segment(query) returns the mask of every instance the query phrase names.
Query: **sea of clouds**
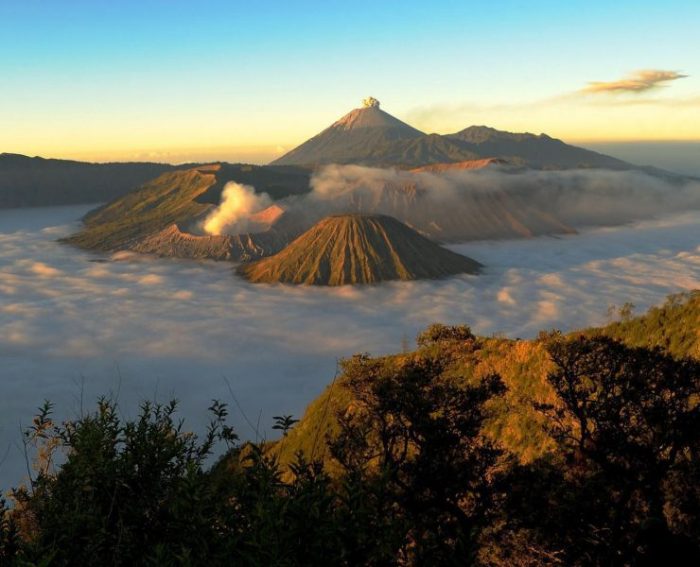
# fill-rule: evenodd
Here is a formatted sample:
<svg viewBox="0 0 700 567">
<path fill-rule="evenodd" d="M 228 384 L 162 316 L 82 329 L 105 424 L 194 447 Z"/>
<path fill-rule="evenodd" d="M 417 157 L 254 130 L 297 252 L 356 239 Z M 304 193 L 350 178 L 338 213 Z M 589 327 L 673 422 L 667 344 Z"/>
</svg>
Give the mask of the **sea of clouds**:
<svg viewBox="0 0 700 567">
<path fill-rule="evenodd" d="M 235 276 L 230 264 L 159 259 L 130 254 L 96 255 L 56 243 L 56 239 L 77 229 L 79 219 L 90 207 L 0 210 L 0 490 L 27 476 L 20 441 L 20 427 L 29 423 L 36 407 L 48 398 L 56 404 L 56 416 L 63 418 L 92 407 L 99 394 L 113 395 L 125 416 L 134 416 L 142 399 L 181 399 L 181 413 L 193 430 L 202 428 L 212 397 L 232 405 L 232 422 L 246 439 L 269 430 L 273 414 L 302 414 L 305 407 L 333 378 L 337 359 L 362 351 L 378 354 L 400 350 L 404 339 L 412 340 L 418 331 L 433 322 L 470 324 L 477 333 L 532 337 L 541 329 L 570 328 L 606 323 L 608 305 L 633 302 L 639 311 L 662 301 L 667 294 L 700 287 L 700 212 L 682 213 L 621 227 L 591 229 L 577 235 L 456 245 L 450 247 L 485 264 L 482 276 L 459 276 L 439 281 L 402 282 L 366 287 L 321 288 L 253 285 Z"/>
</svg>

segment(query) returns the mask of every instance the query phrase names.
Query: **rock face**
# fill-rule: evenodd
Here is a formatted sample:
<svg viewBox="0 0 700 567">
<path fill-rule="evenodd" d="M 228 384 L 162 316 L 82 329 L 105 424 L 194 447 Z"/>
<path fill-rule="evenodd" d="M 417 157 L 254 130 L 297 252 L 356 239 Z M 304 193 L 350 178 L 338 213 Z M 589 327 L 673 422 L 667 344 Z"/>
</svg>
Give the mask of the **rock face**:
<svg viewBox="0 0 700 567">
<path fill-rule="evenodd" d="M 191 259 L 207 259 L 221 261 L 249 261 L 273 254 L 282 249 L 288 242 L 286 236 L 273 230 L 263 232 L 234 235 L 195 235 L 182 230 L 174 224 L 157 233 L 148 236 L 130 246 L 130 250 L 137 252 L 161 256 Z"/>
<path fill-rule="evenodd" d="M 478 262 L 443 248 L 391 217 L 380 215 L 365 215 L 348 214 L 328 217 L 322 220 L 276 255 L 238 267 L 239 273 L 252 282 L 265 283 L 281 282 L 285 283 L 336 286 L 348 284 L 365 284 L 391 280 L 433 279 L 461 273 L 477 273 L 480 267 Z"/>
</svg>

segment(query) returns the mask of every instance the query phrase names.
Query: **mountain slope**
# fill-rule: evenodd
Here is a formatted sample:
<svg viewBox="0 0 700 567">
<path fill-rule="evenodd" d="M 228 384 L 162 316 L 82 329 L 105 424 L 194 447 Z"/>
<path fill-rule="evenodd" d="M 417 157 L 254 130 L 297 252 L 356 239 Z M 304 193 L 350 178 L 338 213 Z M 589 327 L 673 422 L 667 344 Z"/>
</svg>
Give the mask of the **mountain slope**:
<svg viewBox="0 0 700 567">
<path fill-rule="evenodd" d="M 529 187 L 519 191 L 507 191 L 496 189 L 487 191 L 473 190 L 466 186 L 453 187 L 449 190 L 443 190 L 444 185 L 435 188 L 440 181 L 436 176 L 449 175 L 450 169 L 434 172 L 401 172 L 386 179 L 380 175 L 376 178 L 363 174 L 353 175 L 351 171 L 340 177 L 342 184 L 335 185 L 335 178 L 327 184 L 338 191 L 324 214 L 356 213 L 363 214 L 381 214 L 393 217 L 434 241 L 455 243 L 476 240 L 531 237 L 539 235 L 573 233 L 574 229 L 561 221 L 540 201 L 533 199 Z"/>
<path fill-rule="evenodd" d="M 163 173 L 185 167 L 159 163 L 93 163 L 25 156 L 17 154 L 1 153 L 0 158 L 0 208 L 8 208 L 38 206 L 49 206 L 105 202 L 121 196 Z"/>
<path fill-rule="evenodd" d="M 499 158 L 481 158 L 483 159 L 465 160 L 466 161 L 436 163 L 415 168 L 411 170 L 411 173 L 434 173 L 438 174 L 453 171 L 472 171 L 495 167 L 511 168 L 511 164 L 506 160 Z"/>
<path fill-rule="evenodd" d="M 461 143 L 463 148 L 483 157 L 491 156 L 514 160 L 531 167 L 547 169 L 572 168 L 585 168 L 630 169 L 630 164 L 609 156 L 567 144 L 562 141 L 543 134 L 537 135 L 526 133 L 510 133 L 483 126 L 471 126 L 459 132 L 446 136 L 449 139 Z"/>
<path fill-rule="evenodd" d="M 379 215 L 340 215 L 325 218 L 276 255 L 239 267 L 239 273 L 255 283 L 270 282 L 321 285 L 367 284 L 387 280 L 409 280 L 421 278 L 437 278 L 460 273 L 476 273 L 480 266 L 477 262 L 442 248 L 391 217 Z"/>
<path fill-rule="evenodd" d="M 233 235 L 197 235 L 183 230 L 175 223 L 154 234 L 150 234 L 133 242 L 128 248 L 136 252 L 161 256 L 189 259 L 206 259 L 220 261 L 248 261 L 270 255 L 282 249 L 289 241 L 288 235 L 284 232 L 271 228 L 262 232 Z"/>
<path fill-rule="evenodd" d="M 220 164 L 213 164 L 164 174 L 122 197 L 90 213 L 84 218 L 84 229 L 64 241 L 75 245 L 95 250 L 110 251 L 128 249 L 163 255 L 180 255 L 184 257 L 202 257 L 205 250 L 214 250 L 216 259 L 226 255 L 226 242 L 222 239 L 201 240 L 183 237 L 180 227 L 185 229 L 195 225 L 220 202 L 222 190 L 227 182 L 250 183 L 260 192 L 265 192 L 277 198 L 304 193 L 309 190 L 309 172 L 303 168 Z M 261 256 L 258 242 L 252 239 L 249 246 L 241 247 L 234 243 L 232 258 L 239 258 L 235 250 L 242 249 L 243 258 L 249 252 L 252 258 Z M 275 238 L 261 240 L 265 242 L 278 242 Z M 265 250 L 269 255 L 278 248 Z M 240 240 L 245 244 L 249 239 Z"/>
<path fill-rule="evenodd" d="M 515 133 L 505 132 L 482 126 L 472 126 L 451 135 L 425 134 L 381 110 L 378 101 L 371 99 L 372 105 L 352 111 L 320 133 L 276 160 L 271 164 L 316 166 L 330 163 L 374 166 L 412 168 L 435 164 L 492 158 L 507 159 L 512 165 L 542 169 L 600 168 L 617 169 L 630 169 L 636 167 L 615 158 L 573 146 L 543 134 Z"/>
<path fill-rule="evenodd" d="M 544 336 L 533 340 L 516 340 L 493 337 L 478 337 L 473 341 L 437 342 L 427 347 L 435 354 L 454 361 L 452 369 L 457 376 L 465 376 L 467 380 L 478 380 L 492 373 L 499 374 L 507 387 L 504 400 L 496 406 L 486 429 L 487 435 L 517 455 L 522 462 L 529 462 L 554 449 L 551 441 L 544 432 L 542 415 L 534 409 L 534 403 L 555 403 L 556 397 L 546 378 L 553 366 L 545 347 L 549 337 Z M 660 347 L 674 356 L 700 358 L 700 290 L 689 293 L 672 296 L 661 306 L 652 308 L 644 315 L 604 326 L 570 333 L 570 337 L 581 334 L 611 337 L 631 347 Z M 279 455 L 282 462 L 291 462 L 299 450 L 305 455 L 321 459 L 326 457 L 324 444 L 316 442 L 328 435 L 332 438 L 337 429 L 337 417 L 353 406 L 353 397 L 341 374 L 316 400 L 309 405 L 303 417 L 281 442 L 273 445 L 273 451 Z M 416 353 L 402 353 L 379 358 L 387 365 L 398 366 Z"/>
<path fill-rule="evenodd" d="M 271 163 L 271 165 L 315 165 L 331 163 L 377 163 L 373 160 L 375 154 L 385 154 L 385 147 L 391 147 L 391 143 L 422 138 L 425 134 L 381 110 L 378 105 L 355 109 L 320 133 Z"/>
</svg>

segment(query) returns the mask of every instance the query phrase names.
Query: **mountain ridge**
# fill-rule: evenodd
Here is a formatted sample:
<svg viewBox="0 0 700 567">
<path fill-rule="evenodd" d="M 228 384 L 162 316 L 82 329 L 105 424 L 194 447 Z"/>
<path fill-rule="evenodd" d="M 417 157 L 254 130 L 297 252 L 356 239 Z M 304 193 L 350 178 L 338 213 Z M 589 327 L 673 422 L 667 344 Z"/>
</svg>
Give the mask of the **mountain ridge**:
<svg viewBox="0 0 700 567">
<path fill-rule="evenodd" d="M 597 168 L 616 169 L 643 169 L 653 173 L 668 173 L 652 168 L 637 166 L 603 154 L 568 144 L 546 134 L 512 133 L 485 126 L 470 126 L 452 134 L 425 133 L 381 110 L 375 98 L 370 106 L 354 109 L 317 134 L 273 161 L 270 165 L 297 165 L 311 167 L 333 163 L 384 167 L 415 168 L 433 164 L 493 158 L 504 159 L 517 166 L 545 169 Z"/>
<path fill-rule="evenodd" d="M 309 191 L 310 172 L 302 168 L 265 166 L 236 165 L 219 163 L 194 167 L 190 169 L 167 172 L 124 195 L 92 211 L 85 216 L 83 229 L 63 241 L 83 248 L 101 251 L 134 250 L 160 255 L 181 254 L 184 258 L 201 257 L 203 240 L 185 238 L 181 229 L 196 225 L 219 204 L 224 186 L 230 181 L 253 185 L 260 192 L 264 192 L 277 199 Z M 209 239 L 208 243 L 216 243 L 214 257 L 218 259 L 236 259 L 263 256 L 258 241 L 249 245 L 233 243 L 233 248 L 228 246 L 232 241 Z M 265 254 L 276 252 L 279 239 L 277 234 L 274 238 L 262 238 Z"/>
<path fill-rule="evenodd" d="M 117 198 L 166 172 L 187 168 L 187 165 L 176 166 L 168 164 L 152 162 L 118 162 L 96 163 L 28 156 L 8 152 L 0 154 L 0 208 L 9 208 L 99 203 Z"/>
</svg>

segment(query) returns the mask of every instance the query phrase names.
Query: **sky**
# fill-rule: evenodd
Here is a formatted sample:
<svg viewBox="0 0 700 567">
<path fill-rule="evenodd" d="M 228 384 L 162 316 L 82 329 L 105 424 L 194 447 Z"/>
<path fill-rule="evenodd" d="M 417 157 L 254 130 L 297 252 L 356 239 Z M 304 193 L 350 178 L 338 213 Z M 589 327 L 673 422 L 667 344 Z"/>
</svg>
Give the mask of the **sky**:
<svg viewBox="0 0 700 567">
<path fill-rule="evenodd" d="M 98 161 L 132 159 L 176 162 L 213 160 L 266 162 L 317 133 L 370 95 L 377 97 L 385 110 L 427 132 L 450 133 L 475 123 L 513 131 L 545 132 L 570 142 L 700 141 L 700 4 L 695 0 L 578 1 L 510 0 L 489 3 L 470 1 L 246 1 L 119 0 L 0 0 L 0 151 Z"/>
</svg>

